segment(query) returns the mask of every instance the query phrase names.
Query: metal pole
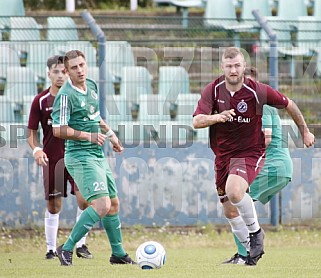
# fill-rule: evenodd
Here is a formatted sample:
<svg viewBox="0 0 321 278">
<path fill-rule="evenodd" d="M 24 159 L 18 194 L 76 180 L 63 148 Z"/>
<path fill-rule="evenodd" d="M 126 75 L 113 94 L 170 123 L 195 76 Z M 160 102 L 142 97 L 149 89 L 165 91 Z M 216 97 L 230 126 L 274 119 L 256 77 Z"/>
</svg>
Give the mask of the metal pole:
<svg viewBox="0 0 321 278">
<path fill-rule="evenodd" d="M 270 86 L 277 90 L 278 88 L 278 51 L 277 49 L 278 43 L 276 34 L 270 26 L 269 26 L 265 17 L 260 15 L 259 10 L 253 10 L 252 13 L 257 21 L 261 27 L 266 32 L 270 39 L 270 47 L 269 68 L 270 78 L 269 80 Z M 280 208 L 279 205 L 279 194 L 277 194 L 270 200 L 271 218 L 271 224 L 276 227 L 279 223 Z"/>
<path fill-rule="evenodd" d="M 105 87 L 106 81 L 106 64 L 104 60 L 105 60 L 106 50 L 105 48 L 106 44 L 106 38 L 104 33 L 100 27 L 96 23 L 94 19 L 91 14 L 87 11 L 86 10 L 81 13 L 81 14 L 84 20 L 86 21 L 95 37 L 97 38 L 98 42 L 98 55 L 99 77 L 99 105 L 101 117 L 104 120 L 106 120 L 106 85 Z"/>
<path fill-rule="evenodd" d="M 84 20 L 86 21 L 92 32 L 98 41 L 98 55 L 99 77 L 99 106 L 101 118 L 106 122 L 107 115 L 106 110 L 106 93 L 107 95 L 106 88 L 106 70 L 107 72 L 105 60 L 106 52 L 106 38 L 105 34 L 102 30 L 99 25 L 97 25 L 94 19 L 90 13 L 86 10 L 81 13 Z M 104 152 L 106 156 L 108 156 L 109 150 L 109 144 L 105 142 L 104 147 Z"/>
</svg>

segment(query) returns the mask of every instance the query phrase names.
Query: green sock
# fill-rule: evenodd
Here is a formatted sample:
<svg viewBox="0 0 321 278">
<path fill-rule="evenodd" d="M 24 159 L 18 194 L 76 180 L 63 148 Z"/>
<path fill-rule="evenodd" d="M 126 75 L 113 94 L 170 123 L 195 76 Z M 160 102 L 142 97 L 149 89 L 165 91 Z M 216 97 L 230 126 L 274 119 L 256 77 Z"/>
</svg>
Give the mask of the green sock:
<svg viewBox="0 0 321 278">
<path fill-rule="evenodd" d="M 233 234 L 235 242 L 237 246 L 238 252 L 238 254 L 243 256 L 246 257 L 247 257 L 247 251 L 246 249 L 235 235 L 236 234 Z"/>
<path fill-rule="evenodd" d="M 122 245 L 122 240 L 121 225 L 120 221 L 119 216 L 118 214 L 114 215 L 108 215 L 104 216 L 101 220 L 104 228 L 109 239 L 113 255 L 118 257 L 122 257 L 126 255 L 126 253 Z"/>
<path fill-rule="evenodd" d="M 74 226 L 67 240 L 63 246 L 63 250 L 70 251 L 72 252 L 74 248 L 76 243 L 87 233 L 89 232 L 94 225 L 96 223 L 101 219 L 93 207 L 89 206 L 88 208 L 84 210 L 79 219 Z"/>
</svg>

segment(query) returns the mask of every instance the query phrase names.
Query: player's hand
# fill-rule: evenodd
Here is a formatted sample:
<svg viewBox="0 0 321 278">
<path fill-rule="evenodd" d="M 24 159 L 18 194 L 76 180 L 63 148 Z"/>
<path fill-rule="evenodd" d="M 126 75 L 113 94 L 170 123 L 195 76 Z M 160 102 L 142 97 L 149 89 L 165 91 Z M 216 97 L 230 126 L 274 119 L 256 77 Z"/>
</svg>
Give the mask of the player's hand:
<svg viewBox="0 0 321 278">
<path fill-rule="evenodd" d="M 225 123 L 225 122 L 233 119 L 233 115 L 234 116 L 236 115 L 234 111 L 234 109 L 229 109 L 231 110 L 226 110 L 220 113 L 215 115 L 217 118 L 217 122 L 220 123 Z"/>
<path fill-rule="evenodd" d="M 124 146 L 123 148 L 122 144 L 118 138 L 114 133 L 111 137 L 109 137 L 111 144 L 112 142 L 113 147 L 113 151 L 118 152 L 116 153 L 120 153 L 124 150 Z"/>
<path fill-rule="evenodd" d="M 47 166 L 48 158 L 45 152 L 42 151 L 44 150 L 38 150 L 34 155 L 35 160 L 38 165 L 41 166 Z"/>
<path fill-rule="evenodd" d="M 105 134 L 99 133 L 91 133 L 90 135 L 90 139 L 89 141 L 100 146 L 102 146 L 104 143 L 107 137 Z"/>
<path fill-rule="evenodd" d="M 308 147 L 308 148 L 312 146 L 315 142 L 315 138 L 314 134 L 313 134 L 309 131 L 310 132 L 306 132 L 304 135 L 303 141 L 306 147 Z"/>
</svg>

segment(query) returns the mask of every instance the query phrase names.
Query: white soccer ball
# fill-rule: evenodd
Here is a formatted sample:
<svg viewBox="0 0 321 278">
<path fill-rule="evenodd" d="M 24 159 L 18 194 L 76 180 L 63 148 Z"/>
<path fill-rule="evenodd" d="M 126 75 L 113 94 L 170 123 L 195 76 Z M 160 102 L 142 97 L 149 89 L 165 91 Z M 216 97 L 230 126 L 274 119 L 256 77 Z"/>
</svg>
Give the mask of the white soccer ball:
<svg viewBox="0 0 321 278">
<path fill-rule="evenodd" d="M 139 267 L 143 269 L 158 269 L 162 267 L 165 263 L 166 259 L 166 253 L 164 248 L 160 243 L 153 241 L 148 241 L 143 243 L 137 248 L 136 253 L 136 261 Z"/>
</svg>

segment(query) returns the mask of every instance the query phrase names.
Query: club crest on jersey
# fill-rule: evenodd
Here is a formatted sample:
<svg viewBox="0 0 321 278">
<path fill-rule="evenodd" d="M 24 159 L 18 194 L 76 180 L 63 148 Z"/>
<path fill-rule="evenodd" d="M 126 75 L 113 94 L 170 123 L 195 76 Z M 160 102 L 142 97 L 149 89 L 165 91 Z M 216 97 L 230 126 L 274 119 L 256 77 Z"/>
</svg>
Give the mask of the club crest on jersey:
<svg viewBox="0 0 321 278">
<path fill-rule="evenodd" d="M 245 103 L 243 99 L 242 101 L 237 104 L 237 110 L 241 113 L 245 113 L 247 111 L 248 107 L 246 101 Z"/>
<path fill-rule="evenodd" d="M 97 93 L 93 90 L 92 89 L 91 94 L 92 98 L 96 100 L 98 99 Z"/>
</svg>

